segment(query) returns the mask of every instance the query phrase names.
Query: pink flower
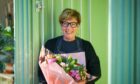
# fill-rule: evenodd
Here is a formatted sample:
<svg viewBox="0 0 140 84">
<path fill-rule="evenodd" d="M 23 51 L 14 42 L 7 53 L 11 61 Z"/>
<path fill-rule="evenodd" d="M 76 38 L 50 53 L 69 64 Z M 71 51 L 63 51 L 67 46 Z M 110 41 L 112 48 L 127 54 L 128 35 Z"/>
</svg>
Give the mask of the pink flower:
<svg viewBox="0 0 140 84">
<path fill-rule="evenodd" d="M 81 78 L 78 72 L 75 77 L 75 78 L 77 81 L 81 80 Z"/>
<path fill-rule="evenodd" d="M 77 74 L 75 70 L 71 70 L 70 73 L 71 71 L 71 76 L 74 77 L 75 77 L 76 73 Z"/>
<path fill-rule="evenodd" d="M 81 80 L 81 76 L 79 75 L 79 71 L 77 70 L 71 70 L 69 73 L 69 75 L 75 79 L 77 81 Z"/>
</svg>

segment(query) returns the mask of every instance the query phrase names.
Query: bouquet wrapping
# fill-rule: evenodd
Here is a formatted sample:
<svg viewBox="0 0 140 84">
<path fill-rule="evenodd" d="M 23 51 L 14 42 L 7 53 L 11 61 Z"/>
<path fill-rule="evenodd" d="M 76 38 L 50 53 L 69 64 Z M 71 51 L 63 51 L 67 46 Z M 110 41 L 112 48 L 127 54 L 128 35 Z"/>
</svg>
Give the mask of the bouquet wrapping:
<svg viewBox="0 0 140 84">
<path fill-rule="evenodd" d="M 73 57 L 69 56 L 67 58 L 62 56 L 59 54 L 53 54 L 48 53 L 50 51 L 48 51 L 46 56 L 45 55 L 45 60 L 42 62 L 43 61 L 39 60 L 39 65 L 47 82 L 49 84 L 85 84 L 86 74 L 84 67 L 84 66 L 81 65 L 77 63 L 77 60 L 72 58 Z"/>
</svg>

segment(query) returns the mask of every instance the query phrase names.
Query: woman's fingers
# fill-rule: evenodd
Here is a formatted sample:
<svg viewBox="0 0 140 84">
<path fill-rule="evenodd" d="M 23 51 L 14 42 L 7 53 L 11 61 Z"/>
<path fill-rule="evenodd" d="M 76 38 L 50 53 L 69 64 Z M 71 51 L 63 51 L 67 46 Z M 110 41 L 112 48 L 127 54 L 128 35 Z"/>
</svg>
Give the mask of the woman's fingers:
<svg viewBox="0 0 140 84">
<path fill-rule="evenodd" d="M 42 63 L 45 59 L 45 53 L 46 55 L 45 50 L 45 49 L 46 48 L 42 47 L 40 53 L 39 59 L 41 62 Z"/>
</svg>

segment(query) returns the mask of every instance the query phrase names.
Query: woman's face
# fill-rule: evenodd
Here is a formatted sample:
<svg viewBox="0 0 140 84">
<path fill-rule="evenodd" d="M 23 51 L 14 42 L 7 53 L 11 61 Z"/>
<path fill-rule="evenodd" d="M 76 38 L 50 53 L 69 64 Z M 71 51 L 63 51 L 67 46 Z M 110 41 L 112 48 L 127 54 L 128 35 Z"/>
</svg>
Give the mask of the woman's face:
<svg viewBox="0 0 140 84">
<path fill-rule="evenodd" d="M 68 41 L 72 41 L 75 40 L 76 33 L 78 29 L 79 25 L 76 19 L 75 18 L 72 18 L 68 19 L 64 21 L 63 22 L 61 25 L 63 34 L 64 38 L 63 36 L 64 40 Z"/>
</svg>

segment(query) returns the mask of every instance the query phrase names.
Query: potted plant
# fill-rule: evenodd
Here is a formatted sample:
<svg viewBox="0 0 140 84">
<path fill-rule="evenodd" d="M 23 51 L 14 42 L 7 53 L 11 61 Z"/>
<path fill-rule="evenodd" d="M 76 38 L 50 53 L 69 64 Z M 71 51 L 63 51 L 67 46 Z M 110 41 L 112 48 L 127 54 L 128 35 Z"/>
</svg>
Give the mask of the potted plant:
<svg viewBox="0 0 140 84">
<path fill-rule="evenodd" d="M 14 56 L 14 29 L 9 26 L 5 28 L 1 27 L 0 28 L 0 46 L 1 44 L 0 49 L 0 67 L 1 67 L 5 68 L 3 66 L 6 64 L 10 64 L 8 63 L 13 64 Z"/>
</svg>

